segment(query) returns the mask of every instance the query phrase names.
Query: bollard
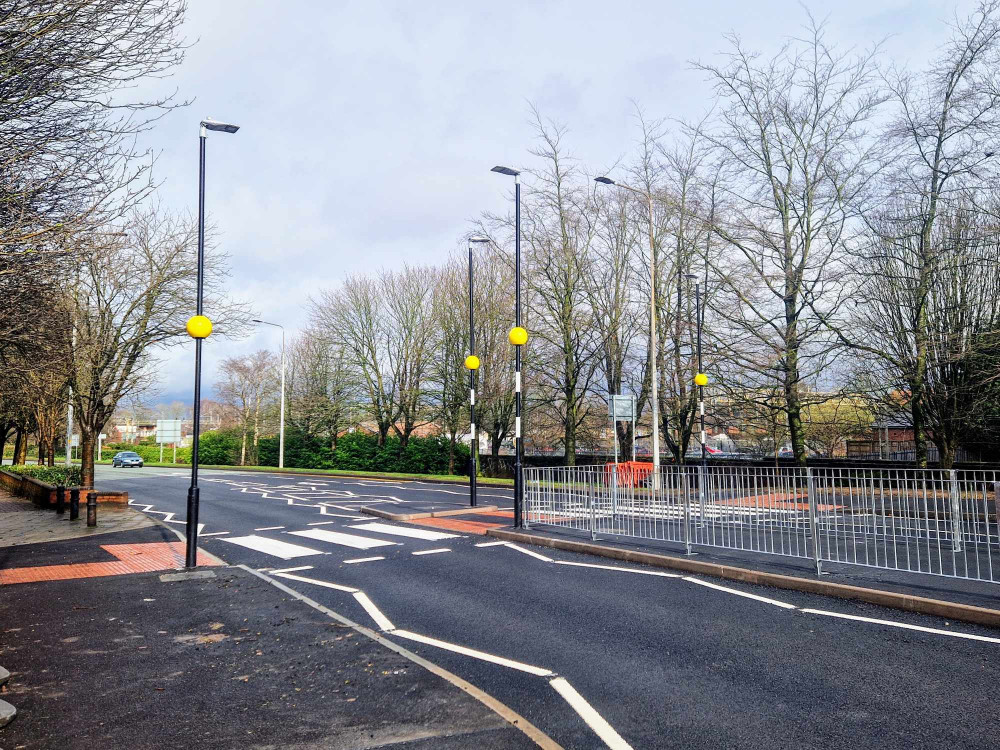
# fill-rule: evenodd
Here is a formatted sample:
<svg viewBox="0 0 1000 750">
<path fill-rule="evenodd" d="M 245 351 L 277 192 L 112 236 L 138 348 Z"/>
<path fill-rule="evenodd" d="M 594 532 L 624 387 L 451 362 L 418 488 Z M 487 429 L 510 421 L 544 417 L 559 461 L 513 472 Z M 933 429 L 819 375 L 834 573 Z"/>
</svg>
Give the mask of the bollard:
<svg viewBox="0 0 1000 750">
<path fill-rule="evenodd" d="M 57 514 L 62 515 L 65 513 L 65 494 L 66 488 L 60 484 L 56 489 L 56 510 Z"/>
<path fill-rule="evenodd" d="M 87 527 L 97 527 L 97 493 L 94 491 L 89 491 L 87 495 L 86 505 L 87 511 Z"/>
<path fill-rule="evenodd" d="M 79 519 L 79 488 L 72 488 L 70 494 L 70 521 Z"/>
</svg>

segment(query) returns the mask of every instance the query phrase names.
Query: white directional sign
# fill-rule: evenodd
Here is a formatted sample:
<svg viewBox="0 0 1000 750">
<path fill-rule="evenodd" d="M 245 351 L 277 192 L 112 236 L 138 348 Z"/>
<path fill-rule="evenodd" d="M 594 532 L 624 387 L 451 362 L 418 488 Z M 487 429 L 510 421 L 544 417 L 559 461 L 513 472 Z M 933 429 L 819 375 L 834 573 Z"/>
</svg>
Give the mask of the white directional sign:
<svg viewBox="0 0 1000 750">
<path fill-rule="evenodd" d="M 635 398 L 631 395 L 611 395 L 608 402 L 609 408 L 609 417 L 615 420 L 635 420 Z"/>
<path fill-rule="evenodd" d="M 181 420 L 173 419 L 168 420 L 156 420 L 156 438 L 158 443 L 165 444 L 178 443 L 181 439 Z"/>
</svg>

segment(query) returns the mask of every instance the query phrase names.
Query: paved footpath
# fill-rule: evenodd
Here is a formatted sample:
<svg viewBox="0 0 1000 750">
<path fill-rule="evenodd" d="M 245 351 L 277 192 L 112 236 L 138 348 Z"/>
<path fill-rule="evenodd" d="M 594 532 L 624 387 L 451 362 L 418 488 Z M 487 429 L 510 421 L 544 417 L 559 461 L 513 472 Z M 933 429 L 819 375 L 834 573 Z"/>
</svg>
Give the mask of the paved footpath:
<svg viewBox="0 0 1000 750">
<path fill-rule="evenodd" d="M 520 718 L 497 703 L 494 710 L 447 672 L 435 673 L 404 649 L 388 647 L 373 634 L 335 618 L 246 569 L 226 566 L 209 554 L 200 555 L 198 572 L 183 572 L 183 546 L 169 528 L 131 509 L 131 521 L 102 534 L 0 548 L 0 662 L 12 675 L 0 698 L 17 707 L 17 717 L 0 731 L 0 748 L 160 748 L 164 747 L 235 748 L 532 748 L 536 744 L 507 720 Z M 36 520 L 35 534 L 46 535 L 55 513 L 26 507 Z"/>
</svg>

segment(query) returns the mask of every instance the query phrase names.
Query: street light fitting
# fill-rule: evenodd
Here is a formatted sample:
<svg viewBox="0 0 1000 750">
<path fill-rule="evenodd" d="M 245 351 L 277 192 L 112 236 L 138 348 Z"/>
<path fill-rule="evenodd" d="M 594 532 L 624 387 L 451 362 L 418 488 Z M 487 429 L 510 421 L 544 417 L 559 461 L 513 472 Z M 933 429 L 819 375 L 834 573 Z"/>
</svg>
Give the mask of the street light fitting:
<svg viewBox="0 0 1000 750">
<path fill-rule="evenodd" d="M 608 185 L 616 185 L 615 181 L 610 178 L 606 176 L 595 177 L 595 182 Z"/>
<path fill-rule="evenodd" d="M 200 126 L 206 129 L 219 132 L 235 133 L 239 130 L 239 126 L 214 120 L 210 118 L 201 121 Z"/>
<path fill-rule="evenodd" d="M 493 172 L 516 177 L 521 173 L 519 171 L 503 166 L 499 166 L 495 166 L 490 170 Z"/>
<path fill-rule="evenodd" d="M 489 243 L 491 240 L 487 237 L 477 235 L 473 235 L 468 238 L 468 242 L 473 243 Z"/>
</svg>

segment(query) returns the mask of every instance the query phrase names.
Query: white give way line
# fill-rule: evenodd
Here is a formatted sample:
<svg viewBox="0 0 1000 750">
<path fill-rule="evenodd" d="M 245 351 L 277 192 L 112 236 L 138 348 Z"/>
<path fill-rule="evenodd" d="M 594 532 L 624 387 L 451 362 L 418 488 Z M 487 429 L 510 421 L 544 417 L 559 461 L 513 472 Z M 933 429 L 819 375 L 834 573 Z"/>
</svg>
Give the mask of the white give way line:
<svg viewBox="0 0 1000 750">
<path fill-rule="evenodd" d="M 559 676 L 551 670 L 521 662 L 398 628 L 378 608 L 364 592 L 355 588 L 281 571 L 272 571 L 272 575 L 287 579 L 350 593 L 383 632 L 398 637 L 547 679 L 549 684 L 611 750 L 634 750 L 617 732 L 565 678 Z"/>
</svg>

